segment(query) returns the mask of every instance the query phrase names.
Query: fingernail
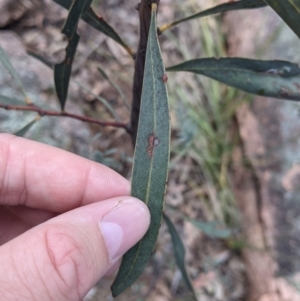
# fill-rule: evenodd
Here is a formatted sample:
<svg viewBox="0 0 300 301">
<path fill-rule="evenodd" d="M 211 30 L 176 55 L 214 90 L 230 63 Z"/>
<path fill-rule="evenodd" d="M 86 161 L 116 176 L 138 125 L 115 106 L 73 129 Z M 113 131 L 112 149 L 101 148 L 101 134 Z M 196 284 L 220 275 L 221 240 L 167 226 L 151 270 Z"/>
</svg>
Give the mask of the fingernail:
<svg viewBox="0 0 300 301">
<path fill-rule="evenodd" d="M 150 215 L 147 206 L 142 202 L 136 199 L 131 198 L 118 203 L 115 207 L 104 216 L 100 223 L 100 227 L 105 243 L 110 261 L 114 261 L 121 256 L 144 236 L 150 224 Z"/>
</svg>

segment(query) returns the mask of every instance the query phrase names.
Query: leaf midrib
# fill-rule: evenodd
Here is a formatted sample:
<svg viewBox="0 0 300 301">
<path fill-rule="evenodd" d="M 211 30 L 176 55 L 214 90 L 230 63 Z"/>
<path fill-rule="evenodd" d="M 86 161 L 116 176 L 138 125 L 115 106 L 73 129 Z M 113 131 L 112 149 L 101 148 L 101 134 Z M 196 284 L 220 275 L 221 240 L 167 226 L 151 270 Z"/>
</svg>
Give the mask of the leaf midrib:
<svg viewBox="0 0 300 301">
<path fill-rule="evenodd" d="M 153 87 L 153 91 L 155 91 L 155 81 L 153 63 L 153 56 L 152 45 L 152 41 L 151 37 L 148 41 L 148 46 L 146 46 L 150 48 L 151 65 L 152 73 Z M 122 286 L 126 279 L 130 274 L 139 256 L 139 252 L 141 247 L 141 241 L 140 241 L 137 248 L 138 248 L 134 259 L 130 269 L 127 274 L 127 275 L 118 287 Z M 155 135 L 156 125 L 156 110 L 155 112 L 156 104 L 156 93 L 153 94 L 154 100 L 153 99 L 154 115 L 154 133 Z M 151 181 L 148 181 L 148 183 L 146 191 L 145 203 L 148 204 L 149 200 Z M 150 166 L 148 179 L 151 180 L 152 176 L 153 164 L 153 157 L 152 155 Z M 156 23 L 154 20 L 154 24 L 156 27 Z M 151 35 L 151 28 L 149 31 Z"/>
</svg>

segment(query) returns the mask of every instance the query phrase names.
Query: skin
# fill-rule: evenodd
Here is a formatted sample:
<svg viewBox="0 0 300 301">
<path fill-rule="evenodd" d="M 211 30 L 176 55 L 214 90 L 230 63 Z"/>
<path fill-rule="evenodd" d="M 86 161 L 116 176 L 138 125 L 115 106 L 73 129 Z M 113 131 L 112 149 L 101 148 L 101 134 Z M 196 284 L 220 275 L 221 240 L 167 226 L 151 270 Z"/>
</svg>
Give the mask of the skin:
<svg viewBox="0 0 300 301">
<path fill-rule="evenodd" d="M 144 235 L 150 223 L 149 211 L 141 201 L 129 196 L 130 186 L 128 181 L 112 170 L 104 166 L 59 149 L 6 134 L 0 134 L 0 292 L 1 300 L 62 300 L 81 300 L 90 289 L 99 279 L 117 268 L 120 257 Z"/>
</svg>

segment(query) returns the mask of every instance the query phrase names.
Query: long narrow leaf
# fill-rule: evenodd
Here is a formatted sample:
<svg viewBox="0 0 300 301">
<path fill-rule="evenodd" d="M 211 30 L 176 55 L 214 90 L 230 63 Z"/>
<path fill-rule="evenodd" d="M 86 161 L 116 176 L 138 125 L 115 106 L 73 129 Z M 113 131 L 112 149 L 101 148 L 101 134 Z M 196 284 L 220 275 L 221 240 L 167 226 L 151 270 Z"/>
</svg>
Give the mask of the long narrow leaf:
<svg viewBox="0 0 300 301">
<path fill-rule="evenodd" d="M 1 105 L 9 107 L 10 106 L 14 106 L 16 107 L 21 106 L 26 108 L 26 107 L 30 108 L 30 104 L 29 106 L 25 101 L 15 98 L 8 97 L 4 95 L 0 95 L 0 103 Z M 46 110 L 57 111 L 54 109 L 50 106 L 46 104 L 41 105 L 37 106 L 42 109 Z M 36 104 L 35 107 L 37 107 Z"/>
<path fill-rule="evenodd" d="M 300 39 L 300 0 L 264 0 L 269 6 L 273 8 L 276 12 L 285 22 L 296 34 Z"/>
<path fill-rule="evenodd" d="M 20 106 L 18 105 L 22 106 L 26 105 L 26 102 L 18 99 L 9 97 L 2 95 L 0 95 L 0 103 L 1 105 L 5 105 L 9 106 L 11 105 Z"/>
<path fill-rule="evenodd" d="M 82 14 L 81 18 L 88 24 L 112 39 L 123 47 L 124 47 L 127 52 L 128 52 L 132 57 L 134 53 L 130 47 L 125 43 L 117 33 L 102 17 L 97 15 L 91 7 L 87 11 Z M 73 0 L 52 0 L 55 2 L 68 10 L 71 6 Z"/>
<path fill-rule="evenodd" d="M 76 51 L 79 40 L 79 36 L 76 32 L 71 39 L 70 38 L 69 43 L 66 49 L 66 55 L 64 61 L 54 66 L 54 78 L 56 91 L 61 107 L 62 110 L 64 110 L 65 105 L 68 93 L 69 82 L 71 77 L 72 65 L 73 61 Z"/>
<path fill-rule="evenodd" d="M 54 68 L 54 64 L 52 63 L 47 59 L 38 53 L 31 51 L 26 52 L 31 56 L 38 60 L 48 67 L 52 69 Z"/>
<path fill-rule="evenodd" d="M 81 83 L 73 79 L 73 81 L 71 78 L 71 81 L 75 82 L 79 87 L 81 89 L 92 95 L 103 104 L 115 119 L 117 121 L 121 120 L 120 119 L 117 114 L 115 110 L 113 108 L 108 102 L 107 100 L 92 92 L 92 90 Z M 36 53 L 32 52 L 29 52 L 27 53 L 43 63 L 47 66 L 52 69 L 53 68 L 53 64 L 42 56 Z"/>
<path fill-rule="evenodd" d="M 111 289 L 113 296 L 117 296 L 135 281 L 139 276 L 145 267 L 154 249 L 161 222 L 164 199 L 165 187 L 168 171 L 170 148 L 170 132 L 169 109 L 167 91 L 165 81 L 165 72 L 157 36 L 156 17 L 157 5 L 152 3 L 152 15 L 149 33 L 146 53 L 145 70 L 142 93 L 141 104 L 141 110 L 138 129 L 133 168 L 131 191 L 132 195 L 144 201 L 147 205 L 151 214 L 151 223 L 149 229 L 141 241 L 132 248 L 124 255 L 120 269 Z"/>
<path fill-rule="evenodd" d="M 203 75 L 212 78 L 228 85 L 247 92 L 263 96 L 270 97 L 293 100 L 300 100 L 300 69 L 298 65 L 285 61 L 264 61 L 236 58 L 223 58 L 221 59 L 209 58 L 187 61 L 178 65 L 167 68 L 167 71 L 185 71 Z"/>
<path fill-rule="evenodd" d="M 31 128 L 40 118 L 40 116 L 39 116 L 33 120 L 29 123 L 13 134 L 16 136 L 23 137 Z"/>
<path fill-rule="evenodd" d="M 68 92 L 68 88 L 71 74 L 73 60 L 76 52 L 76 50 L 80 37 L 77 33 L 77 28 L 79 20 L 84 12 L 90 7 L 92 0 L 75 0 L 72 5 L 70 9 L 68 17 L 64 26 L 61 32 L 66 35 L 68 39 L 68 44 L 66 50 L 66 55 L 64 61 L 54 66 L 54 78 L 56 90 L 57 95 L 60 102 L 61 108 L 63 111 L 66 101 Z"/>
<path fill-rule="evenodd" d="M 231 229 L 221 228 L 219 223 L 217 221 L 209 222 L 203 222 L 187 218 L 185 219 L 192 223 L 195 227 L 199 228 L 203 233 L 212 238 L 216 238 L 223 239 L 230 238 L 228 237 L 232 236 L 233 232 Z"/>
<path fill-rule="evenodd" d="M 259 8 L 267 6 L 267 4 L 262 0 L 240 0 L 242 1 L 238 1 L 221 4 L 214 7 L 198 13 L 192 15 L 175 21 L 171 23 L 163 25 L 164 26 L 159 27 L 159 31 L 162 32 L 168 29 L 181 23 L 186 22 L 191 20 L 208 16 L 219 13 L 236 10 L 248 9 L 252 9 Z"/>
<path fill-rule="evenodd" d="M 185 262 L 185 249 L 182 241 L 175 227 L 170 219 L 164 214 L 163 216 L 166 223 L 168 227 L 169 232 L 171 236 L 173 246 L 173 250 L 175 258 L 177 265 L 181 272 L 183 279 L 185 282 L 188 288 L 191 292 L 193 296 L 193 297 L 196 301 L 197 299 L 194 288 L 186 269 Z"/>
<path fill-rule="evenodd" d="M 3 48 L 0 45 L 0 61 L 3 65 L 8 71 L 11 75 L 21 91 L 24 97 L 26 103 L 30 104 L 31 102 L 27 94 L 19 76 L 18 75 L 16 71 L 10 62 L 8 57 L 7 57 L 5 52 Z"/>
</svg>

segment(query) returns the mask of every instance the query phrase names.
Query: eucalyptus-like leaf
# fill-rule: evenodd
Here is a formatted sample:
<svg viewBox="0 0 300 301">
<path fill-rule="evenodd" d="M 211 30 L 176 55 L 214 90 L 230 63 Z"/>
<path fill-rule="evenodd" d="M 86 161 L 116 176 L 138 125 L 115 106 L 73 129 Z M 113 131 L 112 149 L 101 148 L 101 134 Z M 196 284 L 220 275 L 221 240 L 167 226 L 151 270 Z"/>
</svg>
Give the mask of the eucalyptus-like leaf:
<svg viewBox="0 0 300 301">
<path fill-rule="evenodd" d="M 171 23 L 166 24 L 160 27 L 159 28 L 159 32 L 162 32 L 168 29 L 181 23 L 200 18 L 208 16 L 219 13 L 221 13 L 229 11 L 247 9 L 252 9 L 259 8 L 267 6 L 267 4 L 262 0 L 241 0 L 239 1 L 229 2 L 215 6 L 215 7 L 208 9 L 192 15 L 175 21 Z"/>
<path fill-rule="evenodd" d="M 173 250 L 175 258 L 177 265 L 181 272 L 184 281 L 185 281 L 186 285 L 192 294 L 193 298 L 193 299 L 197 301 L 197 299 L 194 288 L 187 271 L 186 269 L 185 262 L 185 250 L 184 245 L 174 225 L 170 219 L 164 214 L 163 216 L 166 223 L 168 227 L 169 232 L 171 236 L 173 246 Z"/>
<path fill-rule="evenodd" d="M 217 221 L 207 222 L 203 222 L 192 219 L 186 218 L 186 220 L 187 220 L 193 224 L 193 225 L 199 229 L 206 235 L 212 238 L 216 238 L 223 239 L 229 238 L 233 234 L 233 230 L 222 227 L 221 226 Z"/>
<path fill-rule="evenodd" d="M 276 12 L 284 21 L 296 34 L 300 39 L 300 0 L 264 0 L 269 6 L 273 8 Z"/>
<path fill-rule="evenodd" d="M 80 89 L 81 89 L 92 95 L 104 105 L 108 110 L 111 114 L 113 118 L 117 121 L 121 120 L 120 119 L 117 114 L 116 112 L 106 99 L 96 94 L 88 87 L 77 81 L 73 79 L 70 80 L 72 81 L 78 85 Z M 47 66 L 52 69 L 54 67 L 52 63 L 42 56 L 34 52 L 28 52 L 28 54 L 45 64 Z"/>
<path fill-rule="evenodd" d="M 14 133 L 15 136 L 23 137 L 31 128 L 40 118 L 39 116 L 38 118 L 36 118 L 23 127 L 19 130 Z"/>
<path fill-rule="evenodd" d="M 54 68 L 54 78 L 56 91 L 58 98 L 60 102 L 61 108 L 63 111 L 66 101 L 68 92 L 68 88 L 71 74 L 73 60 L 76 52 L 76 50 L 80 37 L 77 33 L 77 28 L 79 20 L 84 12 L 90 7 L 92 0 L 75 0 L 72 5 L 70 9 L 68 17 L 62 30 L 62 33 L 66 35 L 68 39 L 68 45 L 67 45 L 65 58 L 63 62 L 55 65 Z"/>
<path fill-rule="evenodd" d="M 8 106 L 12 105 L 17 106 L 22 106 L 26 105 L 26 102 L 23 100 L 18 99 L 9 97 L 2 95 L 0 95 L 0 104 L 3 105 Z"/>
<path fill-rule="evenodd" d="M 12 65 L 3 48 L 0 45 L 0 61 L 3 65 L 8 71 L 11 75 L 21 91 L 24 97 L 26 103 L 30 104 L 31 102 L 27 94 L 19 76 L 18 75 L 16 71 Z"/>
<path fill-rule="evenodd" d="M 97 30 L 101 32 L 112 39 L 123 47 L 124 47 L 127 52 L 132 56 L 134 54 L 132 50 L 121 38 L 117 33 L 103 18 L 103 17 L 97 15 L 91 7 L 87 10 L 87 11 L 82 14 L 81 18 L 88 24 Z M 55 2 L 68 10 L 71 6 L 73 1 L 71 0 L 52 0 Z"/>
<path fill-rule="evenodd" d="M 211 58 L 205 58 L 201 59 L 197 59 L 184 62 L 178 65 L 167 68 L 167 71 L 185 71 L 203 75 L 209 77 L 246 92 L 263 96 L 270 97 L 293 100 L 300 100 L 300 69 L 298 65 L 290 62 L 277 60 L 271 61 L 265 61 L 237 58 L 223 58 L 219 59 Z"/>
<path fill-rule="evenodd" d="M 27 51 L 28 54 L 41 62 L 48 67 L 52 69 L 54 68 L 54 64 L 52 63 L 47 59 L 43 56 L 38 53 L 31 51 Z"/>
<path fill-rule="evenodd" d="M 30 104 L 27 103 L 23 100 L 16 98 L 9 97 L 4 95 L 0 95 L 0 104 L 3 106 L 7 106 L 9 109 L 11 105 L 12 106 L 16 107 L 17 110 L 19 106 L 19 108 L 21 111 L 20 107 L 24 107 L 24 111 L 28 111 L 27 108 L 30 108 Z M 46 104 L 41 104 L 43 105 L 35 106 L 36 107 L 46 110 L 57 111 L 50 106 Z"/>
<path fill-rule="evenodd" d="M 141 101 L 141 106 L 139 122 L 133 167 L 131 190 L 132 195 L 144 201 L 147 205 L 151 214 L 151 221 L 149 229 L 143 238 L 124 255 L 119 271 L 115 280 L 111 287 L 113 296 L 117 296 L 134 282 L 139 276 L 147 264 L 155 246 L 159 230 L 161 223 L 166 181 L 167 180 L 170 148 L 170 127 L 168 97 L 167 95 L 165 71 L 157 36 L 156 17 L 157 5 L 152 3 L 152 14 L 147 46 L 146 55 L 144 77 Z"/>
</svg>

